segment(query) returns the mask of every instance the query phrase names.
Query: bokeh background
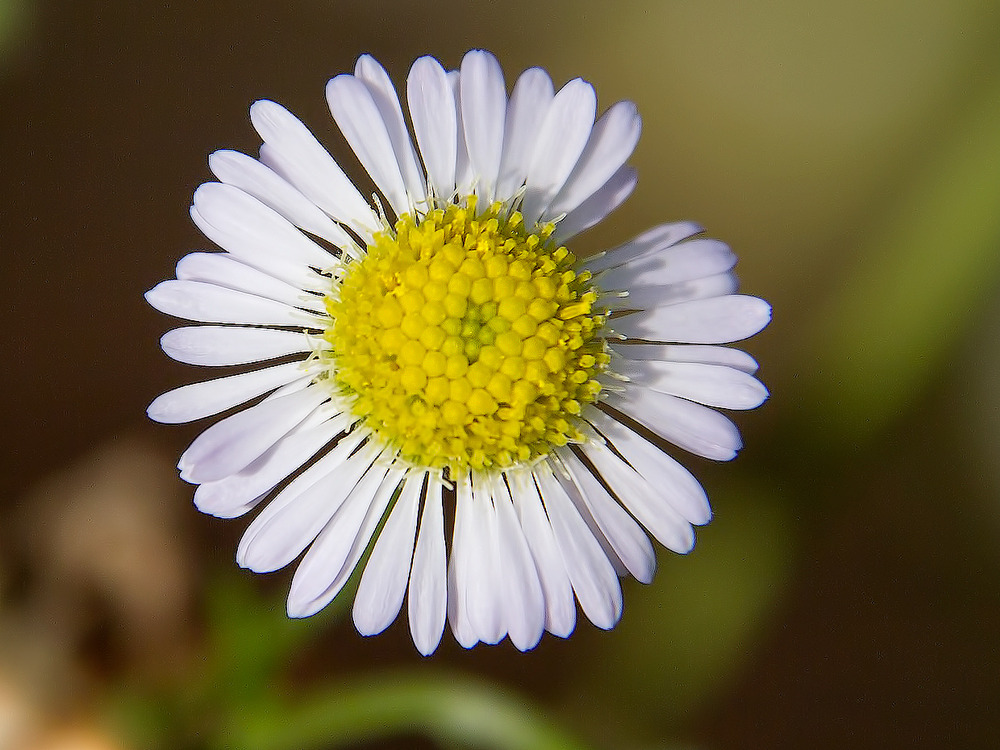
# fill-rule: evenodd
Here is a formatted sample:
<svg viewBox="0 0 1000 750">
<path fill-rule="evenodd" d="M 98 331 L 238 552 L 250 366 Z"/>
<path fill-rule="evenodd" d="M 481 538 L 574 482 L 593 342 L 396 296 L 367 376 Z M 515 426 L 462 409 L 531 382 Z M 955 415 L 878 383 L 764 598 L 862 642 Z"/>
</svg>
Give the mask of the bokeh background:
<svg viewBox="0 0 1000 750">
<path fill-rule="evenodd" d="M 984 748 L 1000 746 L 1000 461 L 1000 6 L 993 0 L 572 2 L 568 0 L 248 3 L 0 0 L 0 277 L 3 291 L 0 480 L 0 749 L 303 748 Z M 216 148 L 257 149 L 246 108 L 255 98 L 274 98 L 302 117 L 357 178 L 363 179 L 326 111 L 322 86 L 364 52 L 374 53 L 399 85 L 415 57 L 430 52 L 451 67 L 473 46 L 494 50 L 509 76 L 541 64 L 559 85 L 578 74 L 596 84 L 602 109 L 622 98 L 635 100 L 644 118 L 638 189 L 627 205 L 573 247 L 582 254 L 623 240 L 658 222 L 695 218 L 738 250 L 743 288 L 774 303 L 775 322 L 749 344 L 773 397 L 760 411 L 736 416 L 748 446 L 731 466 L 687 460 L 709 490 L 717 514 L 687 558 L 662 552 L 653 585 L 627 583 L 624 621 L 608 634 L 581 621 L 570 640 L 547 638 L 524 656 L 507 644 L 465 652 L 447 635 L 433 659 L 419 657 L 401 621 L 380 638 L 361 639 L 350 624 L 348 595 L 312 621 L 287 622 L 282 611 L 289 571 L 257 577 L 236 569 L 232 554 L 243 525 L 198 515 L 172 466 L 199 428 L 148 424 L 143 409 L 154 396 L 199 374 L 162 356 L 156 341 L 172 322 L 145 306 L 140 294 L 171 273 L 180 255 L 207 245 L 186 216 L 193 189 L 210 178 L 205 157 Z"/>
</svg>

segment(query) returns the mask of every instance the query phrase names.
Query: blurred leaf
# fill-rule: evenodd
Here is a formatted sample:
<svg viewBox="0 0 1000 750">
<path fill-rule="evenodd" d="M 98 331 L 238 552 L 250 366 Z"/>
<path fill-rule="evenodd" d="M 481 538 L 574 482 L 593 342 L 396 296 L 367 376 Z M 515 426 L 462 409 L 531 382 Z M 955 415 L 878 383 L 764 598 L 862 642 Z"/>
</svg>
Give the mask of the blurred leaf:
<svg viewBox="0 0 1000 750">
<path fill-rule="evenodd" d="M 276 675 L 285 668 L 298 648 L 309 638 L 324 631 L 324 625 L 342 618 L 353 598 L 349 589 L 345 591 L 315 617 L 302 620 L 288 618 L 285 612 L 283 593 L 280 598 L 261 593 L 261 581 L 250 576 L 229 572 L 214 580 L 206 595 L 209 609 L 209 660 L 204 671 L 208 690 L 218 692 L 226 705 L 233 705 L 254 698 L 268 689 Z"/>
<path fill-rule="evenodd" d="M 220 747 L 262 750 L 307 750 L 311 748 L 333 748 L 390 737 L 423 735 L 440 743 L 503 750 L 577 750 L 585 747 L 571 735 L 524 701 L 485 683 L 456 674 L 430 673 L 421 670 L 421 674 L 396 674 L 374 679 L 369 677 L 359 678 L 359 685 L 322 690 L 293 697 L 275 698 L 252 707 L 232 720 L 220 737 Z"/>
<path fill-rule="evenodd" d="M 25 37 L 30 31 L 34 4 L 28 0 L 0 0 L 0 63 L 6 62 L 7 56 L 17 48 L 25 44 Z M 0 68 L 0 73 L 4 72 L 6 65 Z"/>
<path fill-rule="evenodd" d="M 574 714 L 593 717 L 613 735 L 602 738 L 602 744 L 615 747 L 645 731 L 655 738 L 674 727 L 712 691 L 719 691 L 747 657 L 752 644 L 788 579 L 793 553 L 792 521 L 786 509 L 775 499 L 773 488 L 738 482 L 713 493 L 720 508 L 710 526 L 699 530 L 696 548 L 684 558 L 661 551 L 657 580 L 650 586 L 626 591 L 626 613 L 604 652 L 587 665 L 579 700 L 596 702 L 575 707 Z M 615 724 L 625 728 L 615 737 Z M 607 685 L 614 685 L 613 693 L 608 692 Z"/>
<path fill-rule="evenodd" d="M 994 286 L 1000 271 L 1000 76 L 995 75 L 948 140 L 930 159 L 883 226 L 862 248 L 860 263 L 824 314 L 814 338 L 817 350 L 810 401 L 822 423 L 852 442 L 878 429 L 909 403 L 938 371 Z"/>
</svg>

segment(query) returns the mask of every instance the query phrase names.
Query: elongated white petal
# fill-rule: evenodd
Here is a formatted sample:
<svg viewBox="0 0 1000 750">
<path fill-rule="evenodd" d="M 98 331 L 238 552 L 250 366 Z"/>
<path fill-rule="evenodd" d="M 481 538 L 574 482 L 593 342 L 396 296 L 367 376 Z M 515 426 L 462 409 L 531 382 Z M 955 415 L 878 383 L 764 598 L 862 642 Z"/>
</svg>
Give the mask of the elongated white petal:
<svg viewBox="0 0 1000 750">
<path fill-rule="evenodd" d="M 320 387 L 311 387 L 283 397 L 267 401 L 233 415 L 216 423 L 199 435 L 182 455 L 178 464 L 182 479 L 194 483 L 217 480 L 240 471 L 265 452 L 307 416 L 315 407 L 328 398 L 328 393 Z"/>
<path fill-rule="evenodd" d="M 742 295 L 729 295 L 684 302 L 652 308 L 613 319 L 610 324 L 615 331 L 627 337 L 659 342 L 709 344 L 728 343 L 744 339 L 762 330 L 770 321 L 771 309 L 768 303 L 758 298 Z"/>
<path fill-rule="evenodd" d="M 636 170 L 625 164 L 604 185 L 575 209 L 558 222 L 553 240 L 558 244 L 564 243 L 574 236 L 594 226 L 622 204 L 634 191 L 638 178 Z M 558 218 L 552 215 L 552 219 Z"/>
<path fill-rule="evenodd" d="M 196 252 L 184 256 L 178 263 L 176 269 L 176 279 L 183 280 L 205 282 L 283 303 L 290 306 L 299 307 L 318 313 L 324 313 L 325 309 L 322 297 L 302 290 L 237 260 L 226 252 Z"/>
<path fill-rule="evenodd" d="M 580 491 L 574 484 L 565 467 L 560 467 L 558 473 L 554 474 L 556 478 L 572 501 L 574 506 L 587 526 L 589 533 L 593 536 L 600 546 L 602 551 L 612 565 L 617 575 L 621 578 L 629 576 L 629 570 L 610 542 L 587 505 L 579 497 Z"/>
<path fill-rule="evenodd" d="M 705 491 L 691 473 L 671 457 L 634 431 L 601 410 L 593 407 L 587 407 L 583 414 L 585 419 L 598 429 L 614 448 L 657 493 L 687 521 L 695 525 L 705 525 L 711 518 L 711 511 Z"/>
<path fill-rule="evenodd" d="M 742 445 L 737 428 L 729 419 L 711 408 L 633 384 L 621 393 L 608 393 L 605 398 L 608 404 L 631 417 L 665 439 L 690 452 L 710 459 L 722 461 L 732 460 Z"/>
<path fill-rule="evenodd" d="M 211 366 L 224 366 L 244 364 L 276 358 L 291 354 L 313 351 L 313 345 L 309 337 L 303 333 L 263 328 L 244 328 L 232 326 L 192 326 L 174 329 L 165 333 L 160 342 L 163 351 L 173 359 L 188 364 Z"/>
<path fill-rule="evenodd" d="M 360 580 L 353 608 L 353 619 L 356 627 L 362 635 L 373 635 L 383 631 L 396 617 L 402 605 L 407 587 L 415 541 L 419 506 L 423 488 L 424 473 L 413 472 L 407 478 L 401 493 L 386 522 L 376 542 Z"/>
<path fill-rule="evenodd" d="M 342 504 L 379 452 L 379 448 L 369 444 L 351 455 L 362 436 L 351 433 L 339 441 L 337 446 L 285 487 L 261 512 L 248 527 L 238 545 L 236 559 L 240 566 L 258 572 L 269 572 L 282 568 L 296 558 L 314 539 Z"/>
<path fill-rule="evenodd" d="M 466 142 L 461 99 L 461 93 L 460 72 L 452 70 L 447 73 L 448 81 L 454 97 L 456 106 L 456 168 L 455 172 L 456 192 L 458 196 L 466 196 L 473 192 L 476 177 L 473 172 Z"/>
<path fill-rule="evenodd" d="M 354 418 L 342 414 L 313 423 L 312 415 L 288 433 L 271 448 L 240 471 L 222 479 L 200 484 L 194 493 L 194 503 L 201 512 L 224 518 L 232 518 L 242 515 L 257 505 L 262 498 L 295 471 L 301 467 L 349 425 Z"/>
<path fill-rule="evenodd" d="M 471 520 L 473 512 L 472 503 L 472 485 L 467 476 L 456 481 L 455 518 L 448 572 L 447 618 L 457 642 L 465 648 L 471 648 L 480 640 L 470 622 L 468 597 L 469 589 L 478 583 L 471 579 L 469 572 L 472 557 L 478 553 L 482 545 L 480 540 L 473 538 Z"/>
<path fill-rule="evenodd" d="M 566 181 L 584 150 L 592 130 L 596 111 L 596 94 L 590 84 L 578 78 L 567 83 L 555 96 L 537 135 L 526 179 L 527 188 L 522 209 L 526 226 L 531 227 L 537 222 Z"/>
<path fill-rule="evenodd" d="M 482 50 L 472 50 L 465 55 L 462 62 L 460 83 L 463 127 L 472 170 L 476 180 L 476 190 L 488 203 L 494 200 L 502 153 L 507 101 L 504 78 L 499 63 L 493 55 Z"/>
<path fill-rule="evenodd" d="M 603 289 L 625 289 L 644 286 L 660 286 L 692 280 L 729 271 L 736 263 L 737 258 L 728 245 L 717 240 L 707 239 L 695 239 L 672 246 L 658 252 L 652 253 L 606 272 L 599 278 Z"/>
<path fill-rule="evenodd" d="M 519 650 L 524 651 L 534 648 L 542 637 L 545 621 L 545 607 L 542 588 L 536 568 L 516 514 L 509 491 L 501 478 L 494 482 L 493 493 L 497 523 L 497 533 L 499 544 L 499 565 L 504 616 L 510 640 Z"/>
<path fill-rule="evenodd" d="M 546 211 L 546 215 L 555 216 L 573 211 L 605 184 L 612 177 L 631 155 L 638 141 L 641 130 L 641 120 L 634 102 L 622 101 L 611 107 L 597 122 L 586 146 L 571 174 Z"/>
<path fill-rule="evenodd" d="M 356 245 L 346 232 L 301 192 L 273 170 L 251 156 L 232 150 L 219 150 L 209 156 L 209 167 L 221 182 L 234 186 L 256 198 L 295 225 L 319 237 L 323 238 L 352 255 L 357 255 Z"/>
<path fill-rule="evenodd" d="M 563 484 L 570 498 L 581 512 L 588 511 L 617 556 L 632 575 L 641 583 L 651 583 L 656 567 L 655 553 L 649 539 L 629 513 L 610 496 L 580 459 L 569 449 L 561 449 L 559 454 L 573 482 Z"/>
<path fill-rule="evenodd" d="M 545 609 L 545 629 L 558 637 L 567 638 L 574 629 L 576 621 L 576 610 L 572 585 L 550 524 L 542 505 L 534 480 L 525 469 L 507 472 L 513 503 L 536 568 L 543 594 Z"/>
<path fill-rule="evenodd" d="M 721 273 L 703 278 L 661 286 L 630 287 L 626 296 L 602 295 L 601 305 L 609 310 L 639 310 L 693 300 L 732 295 L 738 290 L 738 281 L 734 273 Z"/>
<path fill-rule="evenodd" d="M 325 605 L 324 594 L 338 580 L 361 530 L 365 517 L 378 497 L 384 497 L 386 506 L 397 485 L 402 470 L 397 470 L 391 480 L 386 478 L 388 467 L 376 462 L 363 474 L 352 488 L 348 496 L 322 529 L 307 551 L 294 573 L 287 600 L 287 611 L 290 617 L 302 617 L 314 614 Z"/>
<path fill-rule="evenodd" d="M 281 175 L 334 219 L 343 223 L 360 233 L 367 234 L 380 230 L 380 222 L 367 203 L 330 155 L 303 123 L 279 104 L 266 100 L 259 100 L 250 107 L 251 122 L 267 146 L 265 163 Z"/>
<path fill-rule="evenodd" d="M 600 474 L 605 483 L 610 487 L 625 506 L 659 542 L 669 549 L 682 554 L 689 552 L 694 543 L 693 529 L 688 521 L 681 516 L 663 495 L 661 490 L 653 486 L 605 445 L 595 442 L 583 446 L 584 453 Z"/>
<path fill-rule="evenodd" d="M 416 647 L 421 654 L 428 655 L 434 651 L 441 639 L 447 615 L 448 576 L 444 534 L 444 525 L 441 482 L 436 476 L 430 476 L 413 561 L 408 592 L 408 615 L 411 635 Z"/>
<path fill-rule="evenodd" d="M 694 362 L 732 367 L 751 374 L 755 373 L 759 367 L 755 359 L 745 352 L 728 346 L 681 344 L 649 344 L 630 342 L 615 342 L 610 348 L 617 354 L 627 359 L 636 360 L 656 360 L 682 362 Z"/>
<path fill-rule="evenodd" d="M 406 190 L 389 134 L 378 108 L 367 86 L 352 75 L 343 74 L 330 79 L 326 88 L 327 101 L 331 112 L 347 141 L 366 170 L 398 216 L 411 210 Z"/>
<path fill-rule="evenodd" d="M 583 260 L 580 264 L 595 273 L 624 264 L 652 252 L 657 252 L 702 232 L 703 228 L 695 222 L 685 221 L 660 225 L 644 232 L 626 243 Z"/>
<path fill-rule="evenodd" d="M 148 303 L 162 312 L 178 317 L 200 322 L 287 326 L 294 327 L 319 327 L 323 325 L 316 316 L 273 300 L 203 282 L 184 280 L 169 280 L 160 283 L 144 295 Z"/>
<path fill-rule="evenodd" d="M 742 371 L 724 366 L 695 363 L 648 361 L 631 361 L 616 368 L 616 372 L 652 389 L 711 406 L 729 409 L 754 409 L 768 398 L 767 389 L 756 378 Z"/>
<path fill-rule="evenodd" d="M 326 269 L 335 263 L 336 259 L 300 231 L 288 220 L 253 196 L 231 185 L 210 182 L 202 185 L 195 191 L 193 201 L 195 221 L 208 237 L 238 258 L 263 270 L 270 270 L 262 264 L 276 257 L 304 266 Z"/>
<path fill-rule="evenodd" d="M 418 203 L 426 198 L 425 180 L 404 119 L 400 103 L 395 89 L 385 69 L 370 55 L 362 55 L 358 60 L 355 67 L 355 76 L 366 84 L 379 110 L 390 138 L 399 168 L 411 201 Z"/>
<path fill-rule="evenodd" d="M 428 176 L 428 186 L 438 198 L 447 199 L 455 191 L 456 147 L 458 132 L 457 112 L 454 95 L 446 73 L 435 58 L 425 56 L 416 60 L 410 70 L 407 81 L 407 101 L 416 139 Z"/>
<path fill-rule="evenodd" d="M 396 467 L 390 469 L 388 474 L 372 501 L 368 504 L 367 511 L 361 522 L 360 528 L 347 553 L 347 557 L 339 572 L 325 591 L 308 605 L 300 610 L 302 616 L 311 616 L 327 606 L 340 592 L 346 584 L 366 551 L 373 536 L 404 473 L 403 469 Z"/>
<path fill-rule="evenodd" d="M 180 423 L 192 421 L 224 411 L 232 407 L 246 402 L 278 387 L 299 378 L 309 377 L 300 362 L 289 362 L 281 365 L 188 385 L 166 392 L 155 399 L 147 409 L 147 414 L 151 419 L 163 423 Z"/>
<path fill-rule="evenodd" d="M 617 623 L 622 611 L 622 598 L 620 584 L 615 570 L 559 483 L 545 464 L 541 464 L 534 471 L 559 549 L 581 608 L 593 624 L 603 629 L 609 629 Z"/>
<path fill-rule="evenodd" d="M 496 194 L 497 200 L 509 200 L 525 182 L 534 150 L 535 136 L 539 131 L 554 97 L 553 85 L 547 73 L 539 68 L 530 68 L 522 73 L 516 82 L 507 107 L 503 139 L 503 148 Z"/>
<path fill-rule="evenodd" d="M 473 498 L 470 508 L 469 534 L 472 541 L 474 553 L 467 557 L 468 571 L 466 598 L 470 623 L 478 639 L 486 644 L 496 644 L 506 635 L 505 616 L 499 596 L 500 580 L 500 565 L 496 513 L 488 486 L 482 480 L 478 483 L 473 480 Z"/>
</svg>

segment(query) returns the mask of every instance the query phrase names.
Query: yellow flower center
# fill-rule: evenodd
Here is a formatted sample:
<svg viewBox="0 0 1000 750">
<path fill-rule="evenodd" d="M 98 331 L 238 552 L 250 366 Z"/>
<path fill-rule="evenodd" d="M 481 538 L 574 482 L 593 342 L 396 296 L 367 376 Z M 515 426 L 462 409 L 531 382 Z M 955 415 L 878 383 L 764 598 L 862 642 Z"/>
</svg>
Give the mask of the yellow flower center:
<svg viewBox="0 0 1000 750">
<path fill-rule="evenodd" d="M 332 322 L 323 336 L 332 348 L 320 355 L 328 365 L 325 372 L 358 420 L 399 452 L 400 458 L 416 466 L 447 469 L 453 479 L 472 469 L 504 468 L 538 459 L 555 447 L 582 440 L 576 417 L 584 404 L 595 401 L 601 387 L 595 378 L 610 360 L 598 333 L 606 318 L 591 311 L 598 296 L 587 272 L 575 273 L 573 255 L 550 240 L 552 224 L 529 234 L 516 211 L 506 217 L 504 204 L 497 203 L 477 216 L 474 195 L 466 204 L 432 210 L 418 222 L 403 214 L 392 231 L 377 233 L 363 260 L 348 263 L 325 301 Z"/>
</svg>

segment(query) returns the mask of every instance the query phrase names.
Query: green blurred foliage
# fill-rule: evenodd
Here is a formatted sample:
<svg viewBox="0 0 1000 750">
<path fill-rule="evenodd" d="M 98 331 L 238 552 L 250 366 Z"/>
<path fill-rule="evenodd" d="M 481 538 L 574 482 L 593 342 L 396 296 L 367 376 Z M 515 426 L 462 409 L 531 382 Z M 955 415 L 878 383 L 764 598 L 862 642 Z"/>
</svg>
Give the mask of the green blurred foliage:
<svg viewBox="0 0 1000 750">
<path fill-rule="evenodd" d="M 832 430 L 835 442 L 862 442 L 881 429 L 909 405 L 954 354 L 959 339 L 983 309 L 987 295 L 995 290 L 1000 261 L 1000 74 L 981 91 L 973 91 L 967 112 L 944 143 L 923 159 L 912 182 L 886 214 L 885 221 L 862 245 L 864 251 L 840 290 L 823 311 L 815 339 L 815 375 L 809 402 L 815 409 L 811 415 Z"/>
<path fill-rule="evenodd" d="M 624 747 L 640 739 L 649 743 L 676 733 L 699 706 L 724 691 L 750 655 L 754 642 L 771 623 L 775 604 L 781 600 L 795 560 L 795 524 L 789 509 L 773 485 L 747 480 L 716 487 L 716 496 L 726 498 L 725 507 L 700 534 L 695 550 L 686 557 L 662 555 L 656 583 L 649 591 L 633 585 L 626 593 L 626 611 L 612 638 L 602 640 L 600 650 L 578 670 L 585 687 L 571 697 L 566 712 L 584 718 L 592 736 L 600 740 L 600 747 Z"/>
<path fill-rule="evenodd" d="M 35 5 L 28 0 L 0 0 L 0 76 L 6 73 L 12 62 L 11 58 L 27 46 L 27 35 L 32 31 L 32 13 Z"/>
</svg>

